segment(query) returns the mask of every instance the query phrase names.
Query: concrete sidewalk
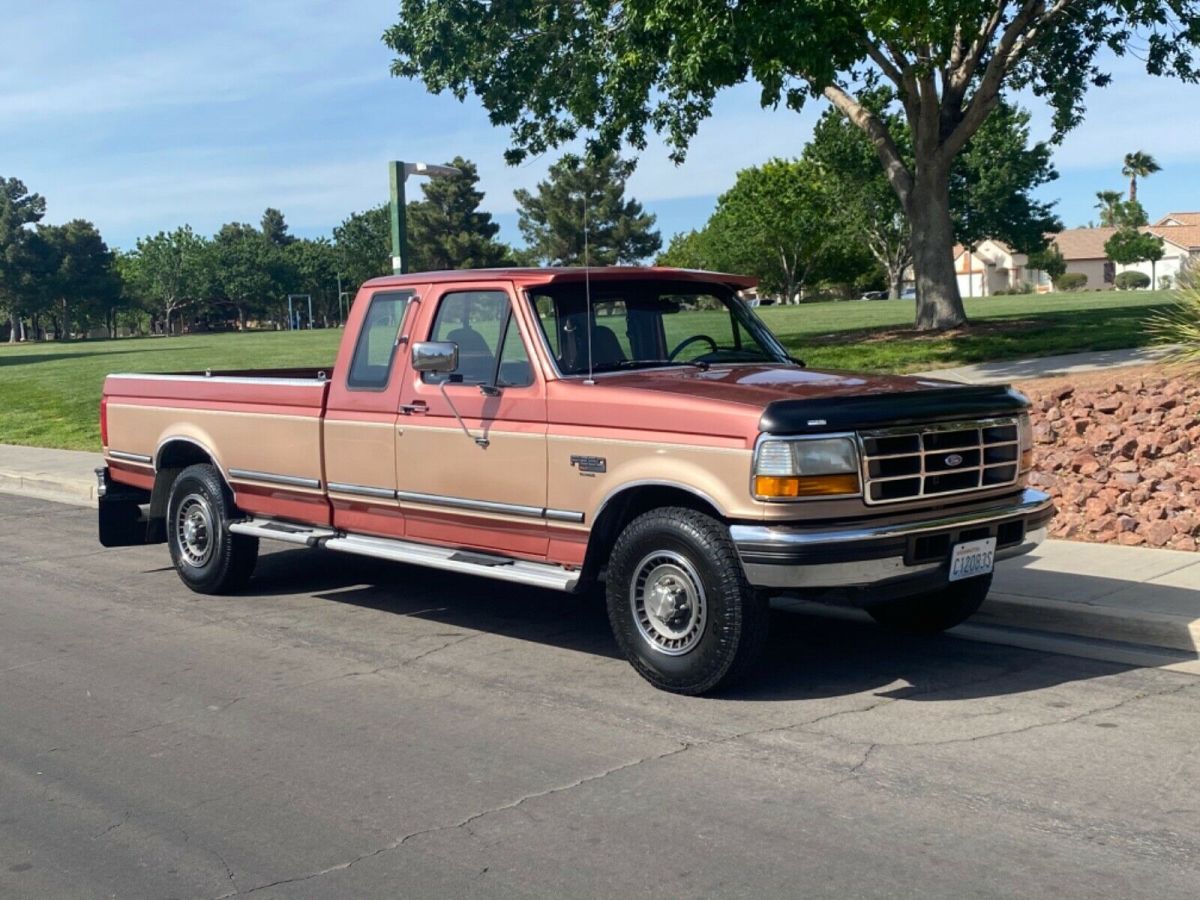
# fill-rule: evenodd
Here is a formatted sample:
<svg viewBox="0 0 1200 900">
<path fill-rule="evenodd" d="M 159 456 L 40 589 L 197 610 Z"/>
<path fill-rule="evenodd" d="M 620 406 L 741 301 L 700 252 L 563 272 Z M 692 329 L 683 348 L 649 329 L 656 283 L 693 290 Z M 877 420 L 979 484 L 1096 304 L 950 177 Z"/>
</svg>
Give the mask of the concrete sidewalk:
<svg viewBox="0 0 1200 900">
<path fill-rule="evenodd" d="M 1169 665 L 1200 673 L 1200 554 L 1164 550 L 1049 540 L 1032 554 L 998 564 L 993 590 L 981 612 L 955 631 L 965 637 L 1104 658 L 1141 661 L 1137 664 Z M 71 503 L 94 506 L 96 502 L 94 470 L 102 461 L 100 454 L 0 445 L 0 491 Z M 1092 643 L 1074 647 L 1045 644 L 1046 637 L 1066 637 Z M 783 600 L 779 607 L 812 609 L 812 605 Z"/>
<path fill-rule="evenodd" d="M 95 506 L 97 501 L 95 469 L 103 464 L 103 456 L 98 453 L 38 448 L 0 444 L 0 492 L 17 494 L 73 504 Z"/>
<path fill-rule="evenodd" d="M 970 384 L 1000 383 L 1141 365 L 1147 365 L 1164 361 L 1178 348 L 1174 344 L 1151 347 L 1111 350 L 968 365 L 917 373 L 921 376 L 938 378 Z"/>
</svg>

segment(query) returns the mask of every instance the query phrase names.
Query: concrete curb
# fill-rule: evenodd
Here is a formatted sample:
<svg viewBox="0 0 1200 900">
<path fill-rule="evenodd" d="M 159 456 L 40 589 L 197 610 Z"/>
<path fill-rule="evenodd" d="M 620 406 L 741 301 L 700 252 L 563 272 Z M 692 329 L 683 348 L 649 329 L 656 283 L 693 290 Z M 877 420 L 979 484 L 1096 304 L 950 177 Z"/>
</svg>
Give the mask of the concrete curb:
<svg viewBox="0 0 1200 900">
<path fill-rule="evenodd" d="M 96 508 L 97 502 L 95 479 L 65 479 L 47 475 L 32 475 L 8 471 L 0 470 L 0 492 L 56 502 Z"/>
<path fill-rule="evenodd" d="M 992 625 L 1071 635 L 1079 637 L 1157 647 L 1200 655 L 1200 620 L 1139 609 L 1128 609 L 1016 596 L 992 591 L 981 610 L 969 621 L 973 625 Z"/>
</svg>

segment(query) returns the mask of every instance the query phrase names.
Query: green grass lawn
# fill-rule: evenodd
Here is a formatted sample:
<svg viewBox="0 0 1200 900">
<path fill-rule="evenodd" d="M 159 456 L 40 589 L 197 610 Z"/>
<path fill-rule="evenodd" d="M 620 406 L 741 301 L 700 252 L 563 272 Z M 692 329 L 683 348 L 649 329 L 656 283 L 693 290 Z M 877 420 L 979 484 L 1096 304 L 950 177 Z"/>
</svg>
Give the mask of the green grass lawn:
<svg viewBox="0 0 1200 900">
<path fill-rule="evenodd" d="M 973 325 L 959 334 L 927 336 L 910 331 L 914 308 L 911 300 L 819 303 L 759 309 L 761 316 L 792 352 L 816 367 L 903 372 L 981 361 L 1139 346 L 1154 342 L 1143 326 L 1147 318 L 1172 300 L 1171 292 L 1105 293 L 988 298 L 966 301 Z M 115 372 L 162 372 L 210 369 L 332 366 L 342 334 L 340 330 L 144 338 L 57 344 L 0 345 L 0 443 L 93 450 L 99 448 L 98 405 L 104 375 Z"/>
</svg>

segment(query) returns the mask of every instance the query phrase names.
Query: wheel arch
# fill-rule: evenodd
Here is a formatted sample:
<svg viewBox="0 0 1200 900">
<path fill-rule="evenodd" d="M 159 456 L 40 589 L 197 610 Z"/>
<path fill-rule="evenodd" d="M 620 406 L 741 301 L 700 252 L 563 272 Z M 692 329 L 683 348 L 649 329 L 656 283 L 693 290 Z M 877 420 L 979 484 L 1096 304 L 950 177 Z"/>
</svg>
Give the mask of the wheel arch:
<svg viewBox="0 0 1200 900">
<path fill-rule="evenodd" d="M 622 530 L 637 517 L 653 509 L 668 507 L 681 507 L 703 513 L 719 521 L 727 521 L 727 515 L 710 496 L 690 486 L 668 481 L 642 481 L 624 485 L 610 493 L 599 506 L 591 528 L 583 568 L 581 583 L 593 582 L 601 577 L 613 546 Z"/>
<path fill-rule="evenodd" d="M 232 491 L 224 471 L 211 449 L 199 440 L 186 436 L 171 436 L 160 441 L 154 456 L 155 481 L 151 496 L 149 518 L 165 518 L 171 489 L 180 472 L 192 465 L 201 464 L 212 465 L 217 471 L 222 482 L 233 497 Z"/>
</svg>

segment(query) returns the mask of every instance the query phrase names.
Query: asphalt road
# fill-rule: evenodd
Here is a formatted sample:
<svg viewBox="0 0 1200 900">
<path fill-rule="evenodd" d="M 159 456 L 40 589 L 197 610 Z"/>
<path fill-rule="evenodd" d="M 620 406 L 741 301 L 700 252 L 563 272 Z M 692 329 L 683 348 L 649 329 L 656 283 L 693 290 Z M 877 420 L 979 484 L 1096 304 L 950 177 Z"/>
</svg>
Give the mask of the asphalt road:
<svg viewBox="0 0 1200 900">
<path fill-rule="evenodd" d="M 221 598 L 195 596 L 178 583 L 163 547 L 103 551 L 94 541 L 94 511 L 0 495 L 0 897 L 299 897 L 640 896 L 1195 897 L 1200 880 L 1200 678 L 953 639 L 897 639 L 862 623 L 776 613 L 768 664 L 753 687 L 715 699 L 681 698 L 653 691 L 616 657 L 601 607 L 559 595 L 295 549 L 268 553 L 247 595 Z"/>
</svg>

